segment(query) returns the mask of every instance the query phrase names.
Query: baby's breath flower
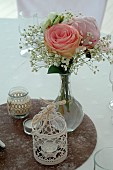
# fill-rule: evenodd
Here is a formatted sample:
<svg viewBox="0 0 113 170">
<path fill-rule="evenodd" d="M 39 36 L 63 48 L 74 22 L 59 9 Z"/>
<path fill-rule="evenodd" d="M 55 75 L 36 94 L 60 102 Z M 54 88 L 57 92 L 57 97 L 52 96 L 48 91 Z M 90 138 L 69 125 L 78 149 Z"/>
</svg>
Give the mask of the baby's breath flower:
<svg viewBox="0 0 113 170">
<path fill-rule="evenodd" d="M 93 48 L 89 49 L 88 48 L 83 46 L 84 42 L 89 40 L 88 45 L 92 44 L 91 40 L 90 42 L 90 37 L 93 38 L 93 34 L 91 32 L 87 32 L 87 34 L 86 39 L 82 40 L 81 39 L 80 45 L 79 47 L 75 49 L 75 53 L 73 54 L 72 58 L 66 58 L 66 57 L 59 54 L 55 51 L 49 51 L 45 45 L 44 38 L 44 32 L 47 28 L 59 23 L 59 24 L 63 22 L 66 23 L 71 22 L 69 21 L 73 18 L 73 14 L 70 12 L 68 12 L 64 13 L 60 13 L 62 14 L 56 13 L 52 13 L 48 16 L 47 20 L 42 23 L 41 26 L 33 25 L 35 26 L 29 26 L 28 29 L 24 29 L 22 34 L 21 35 L 20 41 L 19 45 L 20 49 L 27 47 L 29 48 L 29 52 L 31 56 L 30 60 L 31 66 L 33 71 L 37 71 L 41 68 L 44 67 L 48 68 L 53 65 L 59 68 L 59 67 L 63 69 L 64 69 L 65 72 L 68 72 L 77 74 L 78 70 L 85 64 L 92 70 L 94 74 L 98 71 L 98 67 L 94 65 L 95 60 L 96 61 L 98 62 L 108 60 L 110 64 L 113 63 L 113 48 L 110 47 L 111 43 L 111 35 L 107 35 L 100 38 L 96 45 Z M 41 65 L 38 63 L 43 62 L 46 64 Z M 76 15 L 77 18 L 80 15 Z"/>
</svg>

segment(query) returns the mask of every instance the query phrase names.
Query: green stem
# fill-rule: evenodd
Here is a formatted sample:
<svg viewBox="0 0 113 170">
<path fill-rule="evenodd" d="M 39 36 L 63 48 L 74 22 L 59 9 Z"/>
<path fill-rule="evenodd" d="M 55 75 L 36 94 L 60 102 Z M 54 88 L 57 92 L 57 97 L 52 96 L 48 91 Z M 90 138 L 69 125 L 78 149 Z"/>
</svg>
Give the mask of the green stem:
<svg viewBox="0 0 113 170">
<path fill-rule="evenodd" d="M 61 92 L 60 99 L 62 100 L 66 100 L 66 104 L 65 104 L 67 108 L 68 113 L 69 112 L 69 108 L 70 96 L 70 92 L 69 83 L 70 85 L 69 79 L 69 75 L 68 74 L 64 74 L 64 76 L 62 73 L 61 78 Z"/>
</svg>

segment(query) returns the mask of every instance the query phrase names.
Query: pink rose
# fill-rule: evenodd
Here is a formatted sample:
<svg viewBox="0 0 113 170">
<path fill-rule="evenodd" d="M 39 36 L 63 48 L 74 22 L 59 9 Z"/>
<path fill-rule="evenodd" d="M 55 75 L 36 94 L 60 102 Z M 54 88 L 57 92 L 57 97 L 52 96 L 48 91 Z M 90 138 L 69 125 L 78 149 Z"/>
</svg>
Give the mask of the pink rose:
<svg viewBox="0 0 113 170">
<path fill-rule="evenodd" d="M 80 17 L 82 18 L 77 17 L 75 18 L 73 18 L 70 25 L 74 26 L 79 32 L 79 34 L 83 37 L 81 41 L 81 45 L 82 45 L 88 48 L 92 48 L 96 45 L 99 40 L 100 36 L 100 32 L 96 22 L 95 18 L 91 17 Z"/>
<path fill-rule="evenodd" d="M 80 40 L 81 42 L 81 37 L 78 31 L 73 27 L 67 24 L 57 24 L 53 26 L 46 30 L 44 36 L 45 44 L 49 51 L 50 52 L 54 52 L 52 53 L 56 52 L 61 55 L 67 58 L 71 58 L 75 52 L 75 50 L 78 46 L 79 48 Z"/>
</svg>

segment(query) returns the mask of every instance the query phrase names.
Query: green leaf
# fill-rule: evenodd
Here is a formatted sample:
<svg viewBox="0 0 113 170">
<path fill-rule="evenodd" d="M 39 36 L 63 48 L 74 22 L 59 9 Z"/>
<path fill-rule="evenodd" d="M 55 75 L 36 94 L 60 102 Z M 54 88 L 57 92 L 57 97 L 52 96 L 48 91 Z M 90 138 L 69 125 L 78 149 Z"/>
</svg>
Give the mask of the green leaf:
<svg viewBox="0 0 113 170">
<path fill-rule="evenodd" d="M 55 73 L 64 74 L 64 72 L 63 68 L 52 65 L 53 66 L 50 66 L 48 70 L 48 74 Z"/>
</svg>

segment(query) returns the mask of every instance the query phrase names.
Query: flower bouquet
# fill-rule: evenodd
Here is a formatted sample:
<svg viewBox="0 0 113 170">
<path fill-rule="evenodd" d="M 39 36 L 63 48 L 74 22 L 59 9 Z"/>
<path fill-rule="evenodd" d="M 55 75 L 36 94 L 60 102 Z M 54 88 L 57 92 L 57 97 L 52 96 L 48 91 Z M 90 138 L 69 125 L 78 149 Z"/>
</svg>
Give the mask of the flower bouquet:
<svg viewBox="0 0 113 170">
<path fill-rule="evenodd" d="M 97 25 L 95 18 L 91 17 L 86 17 L 81 15 L 74 15 L 70 12 L 60 13 L 50 13 L 47 19 L 39 25 L 29 26 L 28 29 L 24 29 L 24 33 L 21 35 L 20 44 L 20 49 L 27 45 L 29 48 L 31 66 L 33 71 L 37 71 L 43 67 L 48 68 L 48 74 L 53 73 L 59 73 L 61 76 L 61 87 L 60 94 L 56 100 L 61 100 L 66 99 L 66 106 L 59 109 L 63 113 L 69 127 L 70 131 L 74 130 L 81 122 L 83 118 L 83 114 L 82 107 L 79 102 L 74 99 L 71 95 L 69 85 L 70 85 L 69 76 L 72 72 L 76 74 L 78 73 L 79 68 L 86 64 L 95 74 L 98 69 L 96 65 L 95 66 L 95 61 L 99 62 L 107 59 L 111 64 L 113 61 L 112 57 L 113 53 L 113 49 L 111 47 L 111 36 L 107 35 L 102 37 L 100 35 L 100 31 Z M 76 114 L 73 112 L 77 112 Z M 74 114 L 76 115 L 74 118 Z M 72 119 L 71 117 L 72 112 Z"/>
</svg>

